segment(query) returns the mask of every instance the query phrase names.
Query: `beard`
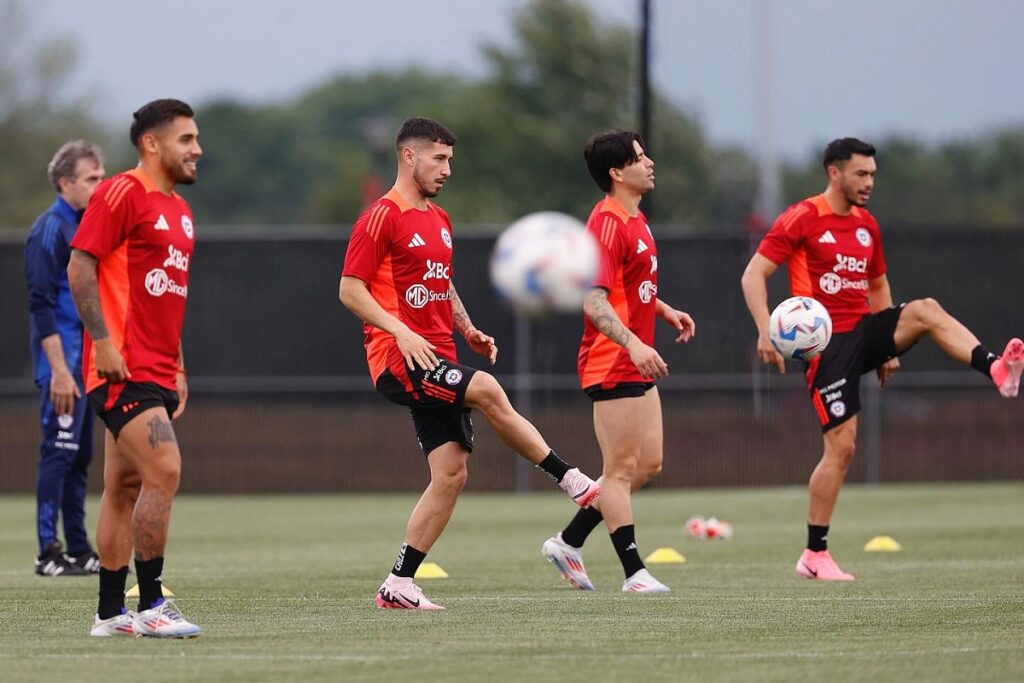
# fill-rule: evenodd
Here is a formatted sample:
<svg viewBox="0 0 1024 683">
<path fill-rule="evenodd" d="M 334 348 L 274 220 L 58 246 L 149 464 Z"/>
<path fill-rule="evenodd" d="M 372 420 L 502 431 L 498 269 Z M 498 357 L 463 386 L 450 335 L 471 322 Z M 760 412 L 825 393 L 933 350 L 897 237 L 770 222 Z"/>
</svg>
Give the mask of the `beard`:
<svg viewBox="0 0 1024 683">
<path fill-rule="evenodd" d="M 163 160 L 163 167 L 165 171 L 175 184 L 190 185 L 195 183 L 197 179 L 197 174 L 189 174 L 184 165 L 185 161 L 184 159 L 176 163 Z"/>
<path fill-rule="evenodd" d="M 414 167 L 412 177 L 422 195 L 427 198 L 434 198 L 440 193 L 440 186 L 433 190 L 430 186 L 434 185 L 419 173 L 418 165 Z"/>
</svg>

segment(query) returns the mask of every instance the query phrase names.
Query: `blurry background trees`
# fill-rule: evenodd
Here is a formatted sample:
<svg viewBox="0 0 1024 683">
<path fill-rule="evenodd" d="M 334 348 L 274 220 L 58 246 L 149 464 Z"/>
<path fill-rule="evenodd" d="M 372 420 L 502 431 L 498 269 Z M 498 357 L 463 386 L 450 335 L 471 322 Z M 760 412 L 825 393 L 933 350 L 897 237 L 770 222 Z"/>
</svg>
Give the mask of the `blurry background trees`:
<svg viewBox="0 0 1024 683">
<path fill-rule="evenodd" d="M 254 105 L 230 100 L 195 102 L 204 150 L 200 183 L 184 191 L 204 224 L 221 226 L 324 224 L 348 226 L 364 205 L 389 187 L 394 177 L 393 135 L 402 118 L 413 115 L 433 116 L 447 124 L 457 134 L 453 181 L 441 201 L 459 224 L 501 224 L 530 211 L 553 208 L 585 218 L 598 195 L 582 160 L 582 145 L 591 134 L 612 127 L 636 128 L 637 40 L 632 30 L 601 22 L 577 0 L 534 0 L 515 19 L 515 39 L 508 47 L 484 46 L 485 75 L 477 80 L 418 69 L 337 77 L 289 101 Z M 61 83 L 75 65 L 74 39 L 57 35 L 32 43 L 26 37 L 27 3 L 22 0 L 0 0 L 0 227 L 23 231 L 52 198 L 44 167 L 60 143 L 77 136 L 93 139 L 106 148 L 109 172 L 119 171 L 133 159 L 125 130 L 103 130 L 89 115 L 101 102 L 73 102 L 61 96 Z M 887 225 L 951 223 L 1020 226 L 1024 199 L 1024 127 L 930 148 L 912 139 L 872 140 L 879 149 L 880 180 L 870 209 Z M 711 146 L 694 116 L 655 93 L 653 144 L 658 186 L 652 219 L 670 229 L 740 232 L 747 220 L 758 188 L 755 162 L 749 150 Z M 816 157 L 784 170 L 785 201 L 791 202 L 822 190 L 825 177 Z"/>
</svg>

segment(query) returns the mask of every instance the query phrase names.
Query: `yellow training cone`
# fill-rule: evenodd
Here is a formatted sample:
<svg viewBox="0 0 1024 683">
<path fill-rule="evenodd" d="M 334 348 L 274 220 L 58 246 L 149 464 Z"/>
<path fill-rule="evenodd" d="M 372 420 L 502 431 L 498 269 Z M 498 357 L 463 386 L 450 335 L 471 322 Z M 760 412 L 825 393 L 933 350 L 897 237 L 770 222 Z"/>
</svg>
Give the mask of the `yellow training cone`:
<svg viewBox="0 0 1024 683">
<path fill-rule="evenodd" d="M 658 564 L 663 564 L 686 563 L 686 558 L 675 549 L 666 547 L 654 550 L 650 555 L 645 558 L 645 563 Z"/>
<path fill-rule="evenodd" d="M 870 552 L 897 552 L 901 550 L 901 545 L 890 536 L 875 536 L 864 546 L 864 550 Z"/>
<path fill-rule="evenodd" d="M 126 597 L 133 597 L 138 598 L 140 593 L 138 584 L 136 584 L 127 590 L 125 594 Z M 161 584 L 161 588 L 162 594 L 165 598 L 171 598 L 175 596 L 173 594 L 165 585 Z"/>
<path fill-rule="evenodd" d="M 448 573 L 435 563 L 427 562 L 420 565 L 419 569 L 416 572 L 414 578 L 419 579 L 441 579 L 449 577 Z"/>
</svg>

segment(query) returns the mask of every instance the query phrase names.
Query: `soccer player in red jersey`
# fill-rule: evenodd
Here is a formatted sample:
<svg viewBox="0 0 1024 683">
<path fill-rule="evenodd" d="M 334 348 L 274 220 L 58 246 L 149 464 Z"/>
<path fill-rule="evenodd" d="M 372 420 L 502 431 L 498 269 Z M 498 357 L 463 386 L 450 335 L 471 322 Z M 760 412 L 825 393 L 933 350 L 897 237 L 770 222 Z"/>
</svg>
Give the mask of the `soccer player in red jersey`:
<svg viewBox="0 0 1024 683">
<path fill-rule="evenodd" d="M 602 495 L 599 505 L 579 511 L 565 528 L 542 545 L 542 553 L 576 589 L 594 589 L 584 567 L 580 550 L 587 536 L 604 520 L 625 573 L 624 592 L 670 592 L 669 588 L 650 575 L 637 550 L 630 495 L 661 472 L 663 453 L 662 410 L 655 380 L 668 375 L 668 366 L 655 349 L 655 321 L 658 316 L 679 332 L 675 342 L 686 342 L 696 333 L 693 318 L 659 299 L 657 250 L 653 235 L 639 206 L 642 196 L 654 188 L 654 162 L 646 155 L 640 134 L 614 129 L 592 137 L 583 152 L 591 177 L 607 195 L 595 205 L 586 226 L 599 245 L 600 265 L 594 284 L 584 302 L 584 332 L 578 355 L 578 372 L 583 390 L 592 398 L 595 430 L 603 458 Z"/>
<path fill-rule="evenodd" d="M 191 208 L 174 190 L 177 184 L 194 184 L 201 150 L 192 108 L 178 100 L 164 99 L 147 103 L 135 113 L 129 136 L 139 155 L 138 167 L 104 181 L 94 193 L 73 241 L 68 273 L 70 288 L 85 329 L 83 360 L 87 396 L 105 426 L 104 490 L 100 506 L 97 535 L 100 563 L 99 603 L 91 636 L 195 637 L 202 629 L 186 620 L 162 595 L 161 581 L 172 501 L 180 480 L 181 458 L 171 421 L 183 412 L 188 394 L 180 340 L 188 287 L 188 274 L 195 240 Z M 126 610 L 123 596 L 133 547 L 140 594 L 137 610 Z"/>
<path fill-rule="evenodd" d="M 377 391 L 394 403 L 409 407 L 420 445 L 430 470 L 430 482 L 408 520 L 405 540 L 392 570 L 378 591 L 376 602 L 379 608 L 444 609 L 428 600 L 412 581 L 416 571 L 448 523 L 467 477 L 467 459 L 473 448 L 473 427 L 468 413 L 474 408 L 480 411 L 507 445 L 550 475 L 580 507 L 587 507 L 600 494 L 600 485 L 556 456 L 533 425 L 516 412 L 493 375 L 458 363 L 452 331 L 461 333 L 470 347 L 494 365 L 498 350 L 493 338 L 474 327 L 452 282 L 452 226 L 447 213 L 431 201 L 450 177 L 455 136 L 439 122 L 420 117 L 404 121 L 396 137 L 398 168 L 396 186 L 364 212 L 353 226 L 339 289 L 340 301 L 363 321 L 368 365 Z"/>
<path fill-rule="evenodd" d="M 827 533 L 838 495 L 855 449 L 860 376 L 874 369 L 882 387 L 899 367 L 899 357 L 927 334 L 948 356 L 972 367 L 991 379 L 1004 397 L 1016 397 L 1024 360 L 1024 342 L 1017 338 L 1010 339 L 1001 358 L 989 352 L 972 333 L 930 297 L 893 306 L 879 228 L 875 218 L 864 208 L 871 196 L 876 172 L 875 147 L 859 140 L 847 137 L 830 142 L 822 159 L 829 183 L 823 193 L 795 204 L 780 215 L 747 266 L 741 281 L 745 299 L 758 330 L 757 351 L 761 360 L 784 371 L 784 361 L 769 340 L 766 280 L 784 263 L 788 263 L 792 294 L 812 297 L 822 302 L 832 317 L 834 336 L 824 352 L 805 365 L 805 372 L 811 400 L 823 430 L 824 452 L 809 481 L 808 542 L 795 570 L 806 578 L 826 580 L 853 580 L 854 576 L 841 570 L 827 551 Z"/>
</svg>

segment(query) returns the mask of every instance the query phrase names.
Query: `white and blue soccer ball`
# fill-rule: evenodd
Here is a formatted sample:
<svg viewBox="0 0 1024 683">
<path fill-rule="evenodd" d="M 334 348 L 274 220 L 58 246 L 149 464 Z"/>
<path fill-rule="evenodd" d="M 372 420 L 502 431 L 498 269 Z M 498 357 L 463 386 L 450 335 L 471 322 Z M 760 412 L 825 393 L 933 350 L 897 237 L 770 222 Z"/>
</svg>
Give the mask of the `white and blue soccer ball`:
<svg viewBox="0 0 1024 683">
<path fill-rule="evenodd" d="M 502 298 L 518 310 L 533 314 L 551 312 L 580 312 L 585 292 L 593 285 L 598 263 L 597 245 L 582 223 L 571 216 L 557 212 L 538 212 L 523 217 L 511 224 L 500 234 L 491 257 L 490 272 L 492 283 Z"/>
<path fill-rule="evenodd" d="M 786 358 L 796 360 L 809 360 L 822 352 L 831 340 L 832 332 L 832 320 L 826 308 L 818 301 L 810 297 L 796 296 L 785 300 L 776 307 L 770 316 L 769 327 L 770 340 L 778 352 Z"/>
</svg>

